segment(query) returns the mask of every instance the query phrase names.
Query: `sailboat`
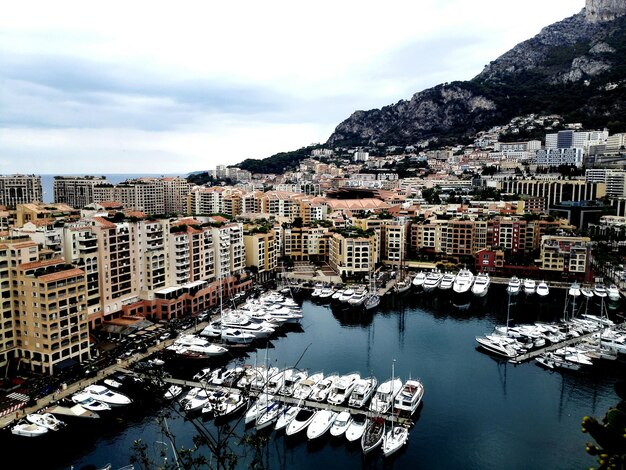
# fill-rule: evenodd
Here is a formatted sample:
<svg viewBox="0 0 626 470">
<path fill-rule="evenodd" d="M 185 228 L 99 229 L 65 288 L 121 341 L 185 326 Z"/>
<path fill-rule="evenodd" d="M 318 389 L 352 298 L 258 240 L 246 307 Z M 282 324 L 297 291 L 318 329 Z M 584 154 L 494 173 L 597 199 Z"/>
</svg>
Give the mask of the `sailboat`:
<svg viewBox="0 0 626 470">
<path fill-rule="evenodd" d="M 392 403 L 391 429 L 386 432 L 383 439 L 382 448 L 384 456 L 387 457 L 399 450 L 408 440 L 408 428 L 404 426 L 396 425 L 395 422 L 396 419 L 394 406 L 395 400 Z M 395 364 L 395 358 L 392 364 L 392 379 L 394 378 L 395 372 L 394 368 Z"/>
<path fill-rule="evenodd" d="M 368 293 L 363 305 L 366 310 L 371 310 L 377 307 L 380 303 L 380 297 L 378 294 L 376 286 L 374 271 L 372 270 L 370 277 L 369 284 Z"/>
<path fill-rule="evenodd" d="M 401 242 L 400 255 L 400 261 L 399 276 L 394 288 L 397 294 L 402 294 L 408 291 L 412 285 L 412 281 L 406 273 L 404 266 L 404 257 L 403 242 Z"/>
</svg>

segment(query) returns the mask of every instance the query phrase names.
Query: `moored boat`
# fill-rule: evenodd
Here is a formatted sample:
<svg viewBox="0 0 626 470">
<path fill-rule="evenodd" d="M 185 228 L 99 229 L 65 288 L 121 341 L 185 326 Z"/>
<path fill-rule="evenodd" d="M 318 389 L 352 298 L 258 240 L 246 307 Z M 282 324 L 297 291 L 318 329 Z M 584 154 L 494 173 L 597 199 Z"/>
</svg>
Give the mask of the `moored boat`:
<svg viewBox="0 0 626 470">
<path fill-rule="evenodd" d="M 472 293 L 478 297 L 482 297 L 486 295 L 491 281 L 488 273 L 482 272 L 477 274 L 471 288 Z"/>
<path fill-rule="evenodd" d="M 409 417 L 415 413 L 421 402 L 424 392 L 424 385 L 418 380 L 414 379 L 410 379 L 405 382 L 400 391 L 395 397 L 394 408 L 396 413 L 401 416 Z"/>
<path fill-rule="evenodd" d="M 345 410 L 338 413 L 334 422 L 331 427 L 329 431 L 331 436 L 336 437 L 342 436 L 346 431 L 350 425 L 352 421 L 351 413 Z"/>
<path fill-rule="evenodd" d="M 11 427 L 11 433 L 15 435 L 23 436 L 28 437 L 38 437 L 43 435 L 47 433 L 48 429 L 46 427 L 26 421 L 27 420 L 22 420 L 18 422 L 18 423 Z"/>
<path fill-rule="evenodd" d="M 287 426 L 285 432 L 286 436 L 291 436 L 297 434 L 307 428 L 311 422 L 315 415 L 315 409 L 307 407 L 302 407 L 298 412 L 291 422 Z"/>
<path fill-rule="evenodd" d="M 312 440 L 318 438 L 325 434 L 330 428 L 334 422 L 336 418 L 338 413 L 334 411 L 327 409 L 320 409 L 315 412 L 315 415 L 311 421 L 307 428 L 307 439 Z"/>
<path fill-rule="evenodd" d="M 363 413 L 357 413 L 352 416 L 352 420 L 349 425 L 345 432 L 346 439 L 350 442 L 360 441 L 368 424 L 367 416 Z"/>
<path fill-rule="evenodd" d="M 361 438 L 361 445 L 364 455 L 369 453 L 381 445 L 384 438 L 385 430 L 385 420 L 381 417 L 375 417 L 368 420 L 368 423 Z"/>
</svg>

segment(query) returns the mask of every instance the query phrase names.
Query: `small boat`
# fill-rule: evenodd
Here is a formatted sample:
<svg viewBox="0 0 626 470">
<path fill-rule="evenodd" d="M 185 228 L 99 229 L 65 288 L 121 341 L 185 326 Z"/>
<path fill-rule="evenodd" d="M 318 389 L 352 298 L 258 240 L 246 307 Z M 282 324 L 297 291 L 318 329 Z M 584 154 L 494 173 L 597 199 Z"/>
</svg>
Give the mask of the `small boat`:
<svg viewBox="0 0 626 470">
<path fill-rule="evenodd" d="M 283 402 L 276 400 L 271 400 L 268 404 L 264 412 L 259 415 L 256 420 L 255 425 L 257 430 L 261 430 L 274 424 L 284 406 Z"/>
<path fill-rule="evenodd" d="M 194 381 L 199 382 L 205 380 L 206 380 L 210 377 L 213 370 L 212 368 L 208 367 L 201 369 L 200 371 L 193 375 L 193 377 L 192 377 Z"/>
<path fill-rule="evenodd" d="M 29 437 L 36 437 L 44 435 L 48 432 L 48 428 L 29 422 L 25 420 L 22 420 L 15 425 L 11 427 L 11 434 L 22 436 Z"/>
<path fill-rule="evenodd" d="M 385 420 L 380 417 L 375 417 L 368 420 L 368 423 L 364 432 L 361 438 L 361 446 L 364 454 L 367 454 L 381 445 L 385 434 Z"/>
<path fill-rule="evenodd" d="M 73 418 L 100 418 L 100 415 L 94 411 L 89 410 L 79 404 L 76 404 L 72 406 L 55 405 L 47 408 L 48 412 L 56 415 L 60 415 L 64 417 Z"/>
<path fill-rule="evenodd" d="M 298 412 L 291 422 L 287 426 L 285 432 L 287 436 L 291 436 L 296 434 L 306 429 L 313 419 L 315 415 L 315 409 L 307 407 L 302 407 Z"/>
<path fill-rule="evenodd" d="M 51 413 L 31 413 L 26 416 L 26 420 L 34 424 L 47 428 L 48 430 L 55 431 L 59 430 L 66 426 L 65 422 L 57 418 Z"/>
<path fill-rule="evenodd" d="M 411 280 L 407 278 L 405 278 L 397 281 L 394 287 L 395 293 L 399 294 L 406 293 L 410 288 L 412 284 L 411 285 Z"/>
<path fill-rule="evenodd" d="M 352 416 L 352 420 L 345 432 L 346 439 L 350 442 L 357 441 L 361 439 L 367 426 L 367 416 L 363 413 L 357 413 Z"/>
<path fill-rule="evenodd" d="M 525 294 L 527 295 L 531 295 L 535 293 L 536 289 L 536 281 L 532 279 L 528 278 L 523 281 L 523 289 Z"/>
<path fill-rule="evenodd" d="M 182 393 L 184 387 L 174 384 L 170 385 L 164 395 L 164 399 L 169 400 L 173 399 L 177 397 Z"/>
<path fill-rule="evenodd" d="M 547 297 L 549 294 L 549 288 L 548 284 L 544 281 L 542 281 L 537 284 L 536 293 L 538 296 L 543 297 Z"/>
<path fill-rule="evenodd" d="M 119 381 L 116 380 L 112 378 L 108 378 L 103 381 L 105 385 L 106 385 L 115 389 L 119 389 L 122 388 L 123 384 Z"/>
<path fill-rule="evenodd" d="M 108 404 L 99 400 L 97 400 L 87 393 L 83 391 L 83 392 L 74 393 L 71 397 L 72 402 L 79 404 L 86 409 L 95 412 L 99 412 L 111 410 L 111 406 Z"/>
<path fill-rule="evenodd" d="M 372 293 L 366 298 L 363 305 L 366 310 L 371 310 L 377 307 L 380 303 L 380 297 L 377 293 Z"/>
<path fill-rule="evenodd" d="M 209 395 L 210 391 L 200 387 L 194 387 L 189 391 L 181 401 L 184 411 L 189 412 L 193 412 L 202 409 L 209 400 Z"/>
<path fill-rule="evenodd" d="M 234 392 L 226 392 L 220 399 L 214 402 L 213 407 L 213 412 L 216 418 L 226 418 L 234 415 L 244 408 L 248 402 L 248 398 L 241 393 L 232 391 Z"/>
<path fill-rule="evenodd" d="M 486 295 L 491 281 L 488 273 L 480 272 L 476 277 L 472 286 L 471 290 L 474 295 L 478 297 L 482 297 Z"/>
<path fill-rule="evenodd" d="M 517 295 L 519 292 L 521 287 L 521 283 L 518 277 L 514 276 L 510 278 L 510 279 L 507 286 L 507 293 L 510 295 Z"/>
<path fill-rule="evenodd" d="M 318 438 L 325 434 L 330 428 L 334 422 L 336 418 L 338 413 L 334 411 L 326 409 L 321 409 L 316 411 L 314 416 L 307 428 L 307 439 L 312 440 Z"/>
<path fill-rule="evenodd" d="M 331 436 L 336 437 L 342 436 L 346 431 L 350 425 L 352 421 L 351 413 L 348 411 L 342 411 L 337 414 L 336 418 L 329 431 Z"/>
<path fill-rule="evenodd" d="M 384 435 L 382 446 L 383 453 L 386 458 L 391 455 L 400 449 L 404 445 L 408 442 L 408 437 L 409 431 L 407 427 L 403 426 L 395 425 L 388 431 Z"/>
</svg>

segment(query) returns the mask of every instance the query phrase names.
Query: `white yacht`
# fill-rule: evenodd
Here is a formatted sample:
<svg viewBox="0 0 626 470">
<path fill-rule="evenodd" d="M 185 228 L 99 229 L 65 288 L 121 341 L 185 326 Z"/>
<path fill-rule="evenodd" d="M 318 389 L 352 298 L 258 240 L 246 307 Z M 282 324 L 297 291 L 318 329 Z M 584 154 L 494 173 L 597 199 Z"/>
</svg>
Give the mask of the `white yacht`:
<svg viewBox="0 0 626 470">
<path fill-rule="evenodd" d="M 354 289 L 345 289 L 343 292 L 343 293 L 339 298 L 338 300 L 343 303 L 347 303 L 348 301 L 355 293 Z"/>
<path fill-rule="evenodd" d="M 314 387 L 318 382 L 324 378 L 323 372 L 317 372 L 312 374 L 295 384 L 293 394 L 293 398 L 300 399 L 307 399 L 312 392 Z"/>
<path fill-rule="evenodd" d="M 442 277 L 438 287 L 438 289 L 443 290 L 451 290 L 455 282 L 456 276 L 455 274 L 450 272 L 446 272 Z"/>
<path fill-rule="evenodd" d="M 294 391 L 297 384 L 303 380 L 307 378 L 308 374 L 306 370 L 300 370 L 291 368 L 285 371 L 282 386 L 278 392 L 280 395 L 287 396 L 293 396 Z"/>
<path fill-rule="evenodd" d="M 291 406 L 284 406 L 281 410 L 276 421 L 274 426 L 274 430 L 279 431 L 284 429 L 288 426 L 298 413 L 302 407 L 298 405 L 293 405 Z"/>
<path fill-rule="evenodd" d="M 351 442 L 359 441 L 362 437 L 366 428 L 367 424 L 367 416 L 363 413 L 358 413 L 353 415 L 352 416 L 352 420 L 349 425 L 345 432 L 346 439 Z"/>
<path fill-rule="evenodd" d="M 93 384 L 86 387 L 83 391 L 94 399 L 105 403 L 112 407 L 116 407 L 128 405 L 133 401 L 130 398 L 118 392 L 115 392 L 102 385 Z"/>
<path fill-rule="evenodd" d="M 331 299 L 335 292 L 333 288 L 327 287 L 323 287 L 325 288 L 322 288 L 319 294 L 319 299 L 323 301 L 326 301 Z"/>
<path fill-rule="evenodd" d="M 594 292 L 592 288 L 590 286 L 586 285 L 582 285 L 581 288 L 581 294 L 586 298 L 590 298 L 594 297 Z"/>
<path fill-rule="evenodd" d="M 491 281 L 488 273 L 480 272 L 476 277 L 472 286 L 471 290 L 474 295 L 478 297 L 482 297 L 486 295 Z"/>
<path fill-rule="evenodd" d="M 256 430 L 260 430 L 274 424 L 281 412 L 284 406 L 284 403 L 278 400 L 271 400 L 268 404 L 264 412 L 257 416 L 255 423 Z"/>
<path fill-rule="evenodd" d="M 371 310 L 377 307 L 380 303 L 380 297 L 376 292 L 368 294 L 368 295 L 363 304 L 365 310 Z"/>
<path fill-rule="evenodd" d="M 361 376 L 357 373 L 352 373 L 346 375 L 340 376 L 333 384 L 327 398 L 328 403 L 336 405 L 342 405 L 349 397 Z"/>
<path fill-rule="evenodd" d="M 369 405 L 369 410 L 376 413 L 385 413 L 389 410 L 396 395 L 399 393 L 402 388 L 402 381 L 398 378 L 393 378 L 379 385 Z"/>
<path fill-rule="evenodd" d="M 347 303 L 352 307 L 357 307 L 362 306 L 367 297 L 367 290 L 363 288 L 356 291 L 355 291 L 353 295 L 347 300 Z"/>
<path fill-rule="evenodd" d="M 593 289 L 594 295 L 600 298 L 604 298 L 607 297 L 607 290 L 603 283 L 595 283 Z"/>
<path fill-rule="evenodd" d="M 330 428 L 334 422 L 336 418 L 338 413 L 334 411 L 327 409 L 320 409 L 316 411 L 314 416 L 307 428 L 307 438 L 310 440 L 318 438 L 325 434 Z"/>
<path fill-rule="evenodd" d="M 549 288 L 548 284 L 544 281 L 542 281 L 538 283 L 536 290 L 536 294 L 541 297 L 547 297 L 549 294 Z"/>
<path fill-rule="evenodd" d="M 505 341 L 506 337 L 501 337 L 504 339 L 494 338 L 498 335 L 490 335 L 492 336 L 476 337 L 476 340 L 484 349 L 497 355 L 509 358 L 517 357 L 519 354 L 517 350 L 513 347 L 509 341 Z"/>
<path fill-rule="evenodd" d="M 94 412 L 98 412 L 111 410 L 111 406 L 108 404 L 99 400 L 95 399 L 89 394 L 83 391 L 73 394 L 71 397 L 72 402 L 80 405 L 86 409 Z"/>
<path fill-rule="evenodd" d="M 49 430 L 54 431 L 59 430 L 66 426 L 65 422 L 57 418 L 51 413 L 31 413 L 26 416 L 26 420 L 34 424 L 45 427 Z"/>
<path fill-rule="evenodd" d="M 307 428 L 313 419 L 316 413 L 315 409 L 307 407 L 302 407 L 298 412 L 291 422 L 286 426 L 285 434 L 288 436 L 294 435 L 302 431 Z"/>
<path fill-rule="evenodd" d="M 433 292 L 439 285 L 443 276 L 443 274 L 438 270 L 433 270 L 427 274 L 423 284 L 423 288 L 424 292 Z"/>
<path fill-rule="evenodd" d="M 395 412 L 402 416 L 409 417 L 415 413 L 421 402 L 424 392 L 424 386 L 419 380 L 409 379 L 404 384 L 400 392 L 396 395 L 394 405 Z"/>
<path fill-rule="evenodd" d="M 331 301 L 336 302 L 334 301 L 339 301 L 340 297 L 344 294 L 344 289 L 339 289 L 335 291 L 331 297 Z"/>
<path fill-rule="evenodd" d="M 520 291 L 521 286 L 521 282 L 517 276 L 514 276 L 510 278 L 510 279 L 507 286 L 507 293 L 510 295 L 517 295 Z"/>
<path fill-rule="evenodd" d="M 334 422 L 329 431 L 332 437 L 337 437 L 342 436 L 346 431 L 350 425 L 352 421 L 351 413 L 348 411 L 342 411 L 338 413 L 338 414 Z"/>
<path fill-rule="evenodd" d="M 256 420 L 259 416 L 265 412 L 270 403 L 274 402 L 274 396 L 263 393 L 257 399 L 247 410 L 245 414 L 244 419 L 245 424 L 248 424 Z"/>
<path fill-rule="evenodd" d="M 420 289 L 423 287 L 424 282 L 426 278 L 426 273 L 423 271 L 421 271 L 417 273 L 413 279 L 412 284 L 415 288 Z"/>
<path fill-rule="evenodd" d="M 536 289 L 536 281 L 532 279 L 528 278 L 526 278 L 523 282 L 523 289 L 525 294 L 527 295 L 531 295 L 535 293 Z"/>
<path fill-rule="evenodd" d="M 568 294 L 573 297 L 579 297 L 581 294 L 580 286 L 577 282 L 573 282 L 570 286 L 568 290 Z"/>
<path fill-rule="evenodd" d="M 378 383 L 376 377 L 371 376 L 366 378 L 362 378 L 358 380 L 348 399 L 348 406 L 355 408 L 361 408 L 365 406 L 376 390 Z"/>
<path fill-rule="evenodd" d="M 21 420 L 15 425 L 11 429 L 11 433 L 15 435 L 30 437 L 35 437 L 43 435 L 47 433 L 48 429 L 44 427 L 37 424 L 31 423 L 25 420 Z"/>
<path fill-rule="evenodd" d="M 224 328 L 221 333 L 221 337 L 224 342 L 235 344 L 251 344 L 256 338 L 255 334 L 236 328 Z"/>
<path fill-rule="evenodd" d="M 339 379 L 339 375 L 335 374 L 331 374 L 318 382 L 313 388 L 308 398 L 314 401 L 322 402 L 326 400 L 329 393 L 335 381 Z"/>
<path fill-rule="evenodd" d="M 455 279 L 453 287 L 453 291 L 458 294 L 463 294 L 469 292 L 471 288 L 474 281 L 474 275 L 468 268 L 464 268 L 460 270 Z"/>
<path fill-rule="evenodd" d="M 612 284 L 607 287 L 607 295 L 610 301 L 616 302 L 620 300 L 620 291 L 618 287 L 614 284 Z"/>
</svg>

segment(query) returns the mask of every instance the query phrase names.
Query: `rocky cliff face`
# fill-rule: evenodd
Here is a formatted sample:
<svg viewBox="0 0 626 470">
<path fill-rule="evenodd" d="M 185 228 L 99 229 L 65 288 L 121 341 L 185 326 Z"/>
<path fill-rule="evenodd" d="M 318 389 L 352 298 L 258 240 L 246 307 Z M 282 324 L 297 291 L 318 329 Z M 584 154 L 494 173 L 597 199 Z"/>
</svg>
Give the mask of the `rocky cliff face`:
<svg viewBox="0 0 626 470">
<path fill-rule="evenodd" d="M 338 126 L 327 142 L 330 145 L 364 145 L 380 142 L 399 144 L 415 143 L 436 138 L 457 138 L 471 135 L 494 124 L 502 124 L 512 117 L 528 112 L 569 114 L 587 112 L 592 122 L 601 115 L 607 120 L 613 113 L 626 111 L 626 2 L 622 0 L 587 0 L 586 7 L 579 13 L 545 28 L 535 37 L 519 44 L 490 64 L 476 77 L 468 82 L 454 82 L 448 85 L 440 85 L 415 94 L 412 98 L 380 109 L 356 112 Z M 611 83 L 612 98 L 606 100 L 607 83 Z M 577 119 L 584 122 L 583 118 L 577 115 Z"/>
</svg>

